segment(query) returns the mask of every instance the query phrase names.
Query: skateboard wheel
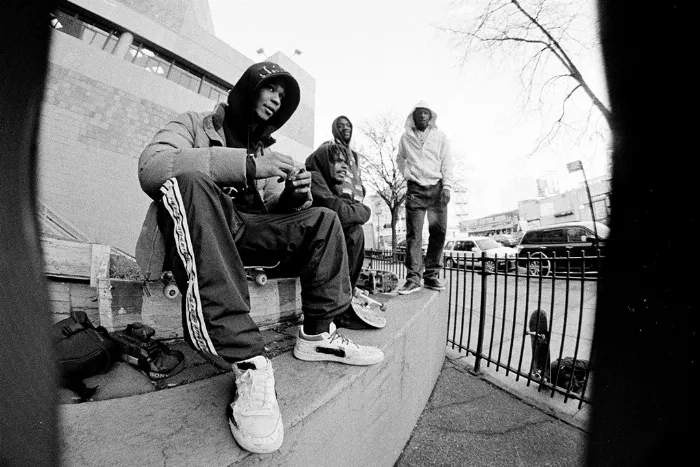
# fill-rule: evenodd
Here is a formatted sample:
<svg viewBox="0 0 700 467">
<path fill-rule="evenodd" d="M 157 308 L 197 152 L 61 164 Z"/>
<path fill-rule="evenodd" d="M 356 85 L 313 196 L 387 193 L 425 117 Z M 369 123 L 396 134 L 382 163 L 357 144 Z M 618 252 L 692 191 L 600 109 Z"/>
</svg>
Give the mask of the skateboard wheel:
<svg viewBox="0 0 700 467">
<path fill-rule="evenodd" d="M 174 299 L 180 296 L 180 292 L 175 284 L 169 284 L 164 287 L 163 292 L 166 297 L 170 299 Z"/>
<path fill-rule="evenodd" d="M 380 310 L 382 311 L 386 311 L 387 307 L 386 303 L 384 303 L 380 306 Z"/>
<path fill-rule="evenodd" d="M 258 285 L 263 286 L 265 285 L 267 281 L 267 277 L 266 274 L 259 274 L 255 276 L 255 281 Z"/>
</svg>

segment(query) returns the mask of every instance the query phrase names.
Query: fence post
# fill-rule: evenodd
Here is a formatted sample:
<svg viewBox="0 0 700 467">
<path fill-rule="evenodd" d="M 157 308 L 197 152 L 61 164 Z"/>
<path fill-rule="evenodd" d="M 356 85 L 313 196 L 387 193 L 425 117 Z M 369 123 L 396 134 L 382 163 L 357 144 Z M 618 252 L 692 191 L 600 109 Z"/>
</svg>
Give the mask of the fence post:
<svg viewBox="0 0 700 467">
<path fill-rule="evenodd" d="M 484 266 L 486 258 L 486 253 L 482 251 L 481 272 L 480 270 L 481 280 L 481 296 L 479 318 L 479 325 L 477 343 L 475 358 L 474 370 L 475 374 L 480 372 L 480 364 L 482 357 L 484 334 L 486 315 L 487 280 L 488 273 L 486 271 Z M 472 268 L 474 266 L 472 262 Z"/>
</svg>

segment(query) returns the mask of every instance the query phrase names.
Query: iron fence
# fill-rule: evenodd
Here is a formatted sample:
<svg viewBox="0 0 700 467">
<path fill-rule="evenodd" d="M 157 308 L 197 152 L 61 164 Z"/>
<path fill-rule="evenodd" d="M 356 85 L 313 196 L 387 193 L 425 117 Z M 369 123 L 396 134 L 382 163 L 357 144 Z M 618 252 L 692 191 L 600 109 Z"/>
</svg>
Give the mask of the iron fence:
<svg viewBox="0 0 700 467">
<path fill-rule="evenodd" d="M 563 401 L 578 400 L 579 408 L 585 403 L 590 404 L 589 390 L 592 373 L 590 362 L 594 323 L 598 275 L 605 258 L 599 255 L 592 257 L 556 256 L 545 258 L 529 255 L 525 258 L 509 258 L 487 257 L 485 252 L 481 257 L 456 257 L 451 255 L 444 258 L 446 266 L 443 271 L 448 293 L 448 314 L 447 345 L 467 357 L 472 358 L 475 372 L 488 371 L 503 377 L 511 377 L 529 386 L 534 385 L 538 391 L 550 391 L 553 398 L 556 393 L 563 395 Z M 402 254 L 389 251 L 367 250 L 366 255 L 368 267 L 393 272 L 399 278 L 405 277 Z"/>
</svg>

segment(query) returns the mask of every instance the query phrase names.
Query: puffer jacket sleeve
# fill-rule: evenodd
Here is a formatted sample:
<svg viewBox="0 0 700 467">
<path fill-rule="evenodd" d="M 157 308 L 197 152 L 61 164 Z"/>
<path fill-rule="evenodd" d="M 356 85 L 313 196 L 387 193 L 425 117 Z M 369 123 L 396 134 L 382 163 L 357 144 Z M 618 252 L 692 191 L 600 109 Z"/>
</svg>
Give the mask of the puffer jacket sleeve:
<svg viewBox="0 0 700 467">
<path fill-rule="evenodd" d="M 167 124 L 156 135 L 140 156 L 138 166 L 139 181 L 144 192 L 156 200 L 159 195 L 159 189 L 169 178 L 191 172 L 200 172 L 210 177 L 219 186 L 246 185 L 246 150 L 219 146 L 209 147 L 210 143 L 204 129 L 202 115 L 194 112 L 186 112 Z"/>
<path fill-rule="evenodd" d="M 365 224 L 369 219 L 371 215 L 371 209 L 362 203 L 354 200 L 339 197 L 331 191 L 322 175 L 316 171 L 311 171 L 312 177 L 311 191 L 313 196 L 313 206 L 325 207 L 335 211 L 339 218 L 344 229 L 352 226 Z"/>
</svg>

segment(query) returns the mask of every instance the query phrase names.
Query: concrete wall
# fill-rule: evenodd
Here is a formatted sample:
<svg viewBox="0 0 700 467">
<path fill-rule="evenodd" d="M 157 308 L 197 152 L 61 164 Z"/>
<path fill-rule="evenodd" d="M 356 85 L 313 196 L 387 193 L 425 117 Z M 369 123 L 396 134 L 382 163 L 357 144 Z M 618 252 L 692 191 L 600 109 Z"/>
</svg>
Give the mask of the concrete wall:
<svg viewBox="0 0 700 467">
<path fill-rule="evenodd" d="M 214 108 L 215 102 L 164 78 L 61 32 L 53 31 L 45 100 L 42 110 L 39 140 L 39 199 L 94 241 L 133 253 L 142 221 L 150 200 L 140 189 L 137 178 L 137 162 L 141 151 L 162 125 L 179 113 L 189 110 L 206 111 Z M 212 35 L 211 20 L 206 0 L 183 0 L 142 2 L 131 0 L 105 2 L 101 0 L 77 0 L 70 2 L 108 20 L 134 35 L 137 40 L 147 40 L 230 83 L 235 83 L 252 61 Z M 278 151 L 285 152 L 301 162 L 313 149 L 314 104 L 315 80 L 282 53 L 270 57 L 294 74 L 302 89 L 302 101 L 297 112 L 286 126 L 276 134 Z"/>
</svg>

